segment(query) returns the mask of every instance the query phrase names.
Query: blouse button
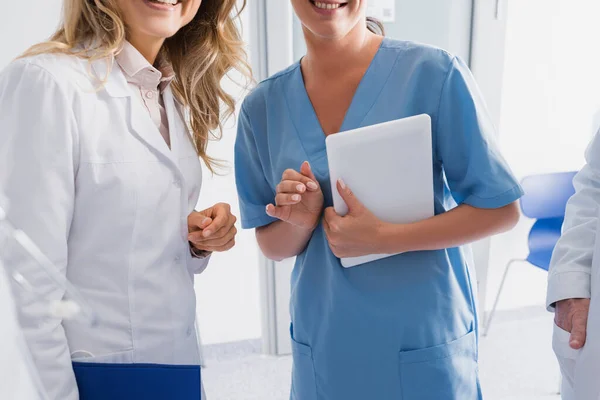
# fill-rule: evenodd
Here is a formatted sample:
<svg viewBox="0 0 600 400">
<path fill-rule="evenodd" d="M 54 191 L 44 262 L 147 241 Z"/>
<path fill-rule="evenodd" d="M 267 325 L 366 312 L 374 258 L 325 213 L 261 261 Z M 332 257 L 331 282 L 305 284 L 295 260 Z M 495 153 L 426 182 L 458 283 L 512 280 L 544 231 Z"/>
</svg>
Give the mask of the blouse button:
<svg viewBox="0 0 600 400">
<path fill-rule="evenodd" d="M 146 98 L 151 99 L 153 98 L 153 92 L 151 91 L 147 91 L 146 94 Z"/>
</svg>

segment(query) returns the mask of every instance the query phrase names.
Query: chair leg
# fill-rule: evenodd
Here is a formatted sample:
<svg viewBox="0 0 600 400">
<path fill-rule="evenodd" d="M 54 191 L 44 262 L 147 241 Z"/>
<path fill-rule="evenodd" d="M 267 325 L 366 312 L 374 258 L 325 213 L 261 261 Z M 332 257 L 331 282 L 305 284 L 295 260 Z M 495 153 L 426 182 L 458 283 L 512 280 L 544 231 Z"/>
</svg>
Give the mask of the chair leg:
<svg viewBox="0 0 600 400">
<path fill-rule="evenodd" d="M 486 321 L 483 336 L 487 336 L 489 331 L 492 320 L 496 311 L 500 296 L 502 292 L 508 273 L 510 266 L 515 262 L 521 260 L 511 260 L 506 266 L 504 273 L 498 292 L 492 309 Z"/>
</svg>

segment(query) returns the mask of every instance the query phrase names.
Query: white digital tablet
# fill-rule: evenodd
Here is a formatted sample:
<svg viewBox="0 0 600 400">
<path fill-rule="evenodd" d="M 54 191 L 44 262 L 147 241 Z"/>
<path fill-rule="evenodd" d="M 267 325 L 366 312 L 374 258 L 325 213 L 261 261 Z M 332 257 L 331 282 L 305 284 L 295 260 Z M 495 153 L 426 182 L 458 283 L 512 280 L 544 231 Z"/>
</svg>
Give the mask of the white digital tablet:
<svg viewBox="0 0 600 400">
<path fill-rule="evenodd" d="M 399 224 L 416 222 L 432 217 L 434 213 L 431 119 L 427 114 L 414 116 L 331 135 L 326 138 L 326 144 L 334 206 L 335 211 L 340 215 L 347 215 L 348 209 L 337 189 L 337 179 L 342 179 L 364 205 L 380 219 L 386 222 Z M 360 257 L 341 259 L 343 267 L 351 267 L 391 256 L 391 254 L 374 254 Z"/>
</svg>

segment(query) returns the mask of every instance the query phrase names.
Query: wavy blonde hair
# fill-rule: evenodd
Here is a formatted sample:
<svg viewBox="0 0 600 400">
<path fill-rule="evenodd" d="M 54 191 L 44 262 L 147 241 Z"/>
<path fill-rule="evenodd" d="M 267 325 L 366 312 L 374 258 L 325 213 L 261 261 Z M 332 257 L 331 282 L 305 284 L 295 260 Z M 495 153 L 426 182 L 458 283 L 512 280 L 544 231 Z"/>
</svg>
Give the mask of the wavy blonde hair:
<svg viewBox="0 0 600 400">
<path fill-rule="evenodd" d="M 203 0 L 196 16 L 189 24 L 183 27 L 172 37 L 166 40 L 161 50 L 161 55 L 172 64 L 175 75 L 172 85 L 175 96 L 180 103 L 189 109 L 188 125 L 192 132 L 198 155 L 213 173 L 218 162 L 207 155 L 207 146 L 210 139 L 220 139 L 222 135 L 223 122 L 235 112 L 235 99 L 224 90 L 221 84 L 224 77 L 233 69 L 237 70 L 250 81 L 251 73 L 243 43 L 236 21 L 246 4 L 245 0 L 240 8 L 234 0 Z M 65 0 L 63 6 L 63 23 L 49 41 L 35 45 L 25 52 L 21 57 L 31 56 L 46 53 L 59 53 L 73 55 L 92 61 L 115 56 L 122 48 L 127 36 L 127 31 L 116 0 Z M 80 48 L 85 43 L 94 43 L 93 48 Z"/>
</svg>

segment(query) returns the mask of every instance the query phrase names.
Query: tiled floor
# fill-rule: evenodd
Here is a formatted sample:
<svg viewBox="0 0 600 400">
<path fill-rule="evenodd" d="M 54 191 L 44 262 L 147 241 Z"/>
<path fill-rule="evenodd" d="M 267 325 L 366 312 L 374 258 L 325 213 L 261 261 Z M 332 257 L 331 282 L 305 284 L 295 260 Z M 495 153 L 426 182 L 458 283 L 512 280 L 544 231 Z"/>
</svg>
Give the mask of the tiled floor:
<svg viewBox="0 0 600 400">
<path fill-rule="evenodd" d="M 498 313 L 488 337 L 481 338 L 480 353 L 480 368 L 485 400 L 560 400 L 557 394 L 559 387 L 559 370 L 551 349 L 552 316 L 540 306 L 514 311 L 504 311 Z M 205 349 L 206 366 L 204 374 L 208 400 L 288 400 L 291 366 L 291 357 L 268 357 L 260 355 L 260 341 L 252 341 L 238 344 L 209 346 Z"/>
</svg>

